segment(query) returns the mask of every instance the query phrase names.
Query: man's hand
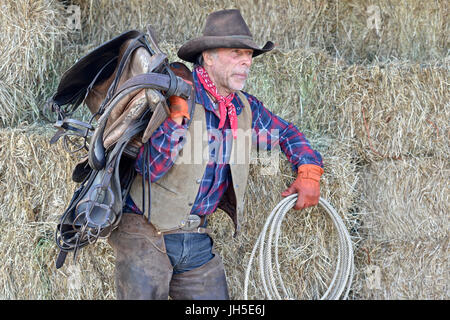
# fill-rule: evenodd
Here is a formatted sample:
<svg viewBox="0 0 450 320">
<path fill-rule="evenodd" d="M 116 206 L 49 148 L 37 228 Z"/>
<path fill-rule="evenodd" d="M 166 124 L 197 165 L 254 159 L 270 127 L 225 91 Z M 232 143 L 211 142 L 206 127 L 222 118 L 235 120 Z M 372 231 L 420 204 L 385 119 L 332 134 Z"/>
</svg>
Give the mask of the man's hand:
<svg viewBox="0 0 450 320">
<path fill-rule="evenodd" d="M 170 118 L 176 122 L 180 126 L 184 118 L 190 119 L 189 113 L 189 109 L 188 104 L 186 100 L 180 97 L 176 96 L 170 96 L 169 100 Z M 188 67 L 184 63 L 178 62 L 172 62 L 169 67 L 176 76 L 181 78 L 192 87 L 192 90 L 194 90 L 193 78 L 192 73 Z"/>
<path fill-rule="evenodd" d="M 182 121 L 183 121 L 183 117 L 190 119 L 188 108 L 188 104 L 186 100 L 180 97 L 176 96 L 171 96 L 169 99 L 170 107 L 169 105 L 170 113 L 170 118 L 180 125 L 181 125 Z"/>
<path fill-rule="evenodd" d="M 312 206 L 317 205 L 319 201 L 320 195 L 320 178 L 323 173 L 323 169 L 319 166 L 310 164 L 301 165 L 298 169 L 298 174 L 297 179 L 293 182 L 289 188 L 284 191 L 281 195 L 284 197 L 297 193 L 298 195 L 297 201 L 294 207 L 295 210 L 300 210 Z"/>
</svg>

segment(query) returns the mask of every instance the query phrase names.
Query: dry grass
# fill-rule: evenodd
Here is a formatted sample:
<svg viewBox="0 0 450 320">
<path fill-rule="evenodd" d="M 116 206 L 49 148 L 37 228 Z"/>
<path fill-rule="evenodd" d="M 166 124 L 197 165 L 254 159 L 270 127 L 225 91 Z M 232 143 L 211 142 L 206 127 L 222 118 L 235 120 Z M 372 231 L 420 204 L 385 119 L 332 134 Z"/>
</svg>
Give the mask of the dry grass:
<svg viewBox="0 0 450 320">
<path fill-rule="evenodd" d="M 391 240 L 415 241 L 425 239 L 441 239 L 448 236 L 449 227 L 448 223 L 449 203 L 450 192 L 448 182 L 450 178 L 450 169 L 448 158 L 438 158 L 420 158 L 397 161 L 388 160 L 372 163 L 363 175 L 362 198 L 361 202 L 367 211 L 364 220 L 364 228 L 367 232 L 370 240 L 380 241 Z"/>
<path fill-rule="evenodd" d="M 200 34 L 206 14 L 217 9 L 238 7 L 249 24 L 258 43 L 273 39 L 279 49 L 255 59 L 246 91 L 256 95 L 272 111 L 297 125 L 324 158 L 325 170 L 322 181 L 322 194 L 339 212 L 351 233 L 356 255 L 356 272 L 350 297 L 354 299 L 448 299 L 448 194 L 449 118 L 448 1 L 368 1 L 363 5 L 356 1 L 259 1 L 257 11 L 253 1 L 103 1 L 80 0 L 71 2 L 81 6 L 82 28 L 80 32 L 67 30 L 65 9 L 60 2 L 19 0 L 0 3 L 0 40 L 6 44 L 0 55 L 0 121 L 0 164 L 0 299 L 111 299 L 115 297 L 113 286 L 113 250 L 103 241 L 81 250 L 77 270 L 69 259 L 63 269 L 55 270 L 54 265 L 57 252 L 53 237 L 57 223 L 75 188 L 71 175 L 75 161 L 59 146 L 49 146 L 52 131 L 31 125 L 38 117 L 38 109 L 56 86 L 60 74 L 76 60 L 103 42 L 130 28 L 143 29 L 148 22 L 154 26 L 171 61 L 176 60 L 176 49 L 188 39 Z M 333 226 L 319 208 L 300 212 L 289 212 L 283 225 L 280 252 L 284 280 L 292 295 L 302 299 L 318 298 L 324 290 L 334 270 L 336 255 L 336 242 Z M 244 272 L 253 246 L 267 216 L 281 198 L 280 194 L 295 177 L 283 155 L 278 176 L 261 175 L 262 164 L 252 166 L 246 201 L 246 217 L 241 237 L 232 240 L 232 223 L 222 211 L 211 216 L 215 243 L 225 263 L 231 297 L 236 300 L 243 297 Z M 382 22 L 379 34 L 367 28 L 368 5 L 379 6 Z M 367 284 L 371 276 L 367 271 L 368 266 L 380 267 L 380 289 Z M 253 273 L 248 298 L 263 298 L 258 281 Z M 73 280 L 79 279 L 79 289 L 73 287 Z"/>
<path fill-rule="evenodd" d="M 359 1 L 334 0 L 262 1 L 255 5 L 254 1 L 216 0 L 189 1 L 183 0 L 159 1 L 133 0 L 129 1 L 109 0 L 74 0 L 63 3 L 55 0 L 20 1 L 3 1 L 0 12 L 0 40 L 4 45 L 0 57 L 0 120 L 3 127 L 29 124 L 39 118 L 39 111 L 45 101 L 54 90 L 62 72 L 71 66 L 75 60 L 102 43 L 127 30 L 134 28 L 143 30 L 148 23 L 153 25 L 159 38 L 178 48 L 186 41 L 201 34 L 205 18 L 210 11 L 227 8 L 239 8 L 254 34 L 255 40 L 262 45 L 268 40 L 273 40 L 281 51 L 316 48 L 346 62 L 359 63 L 405 59 L 419 63 L 437 61 L 448 55 L 449 40 L 448 1 L 425 1 L 413 0 L 394 2 L 386 0 L 370 1 L 362 5 Z M 66 9 L 68 3 L 81 6 L 81 30 L 73 30 L 67 20 L 70 14 Z M 367 27 L 367 20 L 370 15 L 367 10 L 371 4 L 379 7 L 381 26 L 379 35 Z"/>
<path fill-rule="evenodd" d="M 343 60 L 336 60 L 319 50 L 300 49 L 287 51 L 276 51 L 260 58 L 255 59 L 247 90 L 251 93 L 255 93 L 268 108 L 284 118 L 294 122 L 308 135 L 325 134 L 332 138 L 351 143 L 361 161 L 376 161 L 389 158 L 427 157 L 448 155 L 450 150 L 449 139 L 450 100 L 449 67 L 448 61 L 444 60 L 438 64 L 419 64 L 408 62 L 396 62 L 382 63 L 371 66 L 347 65 Z"/>
<path fill-rule="evenodd" d="M 0 289 L 0 299 L 105 299 L 113 297 L 113 264 L 112 249 L 103 241 L 83 251 L 78 259 L 80 271 L 81 285 L 79 290 L 73 290 L 67 285 L 71 275 L 69 267 L 57 271 L 54 266 L 57 251 L 54 240 L 56 225 L 76 186 L 70 179 L 75 160 L 70 158 L 61 146 L 50 146 L 49 141 L 51 136 L 47 130 L 37 127 L 22 129 L 0 129 L 0 209 Z M 71 265 L 70 255 L 67 265 Z"/>
<path fill-rule="evenodd" d="M 360 231 L 363 239 L 360 248 L 358 261 L 360 276 L 355 283 L 360 297 L 371 299 L 448 299 L 448 259 L 449 255 L 448 236 L 449 188 L 448 184 L 450 169 L 447 158 L 417 158 L 397 161 L 387 160 L 371 163 L 361 175 L 361 199 L 360 203 L 362 224 Z M 369 279 L 374 276 L 367 272 L 369 268 L 380 268 L 380 281 L 378 286 L 370 285 Z"/>
<path fill-rule="evenodd" d="M 360 269 L 360 276 L 355 283 L 355 287 L 359 288 L 358 295 L 360 299 L 391 300 L 448 300 L 449 296 L 448 286 L 449 272 L 449 244 L 448 235 L 443 238 L 417 239 L 413 241 L 403 240 L 368 241 L 364 243 L 365 253 L 361 252 L 359 259 Z M 379 269 L 379 282 L 372 281 L 374 275 L 369 271 Z"/>
<path fill-rule="evenodd" d="M 336 266 L 337 248 L 337 234 L 331 220 L 321 207 L 302 211 L 290 210 L 283 223 L 279 247 L 281 268 L 284 281 L 291 295 L 299 299 L 318 299 L 327 289 Z M 245 219 L 241 236 L 232 240 L 232 224 L 224 212 L 216 213 L 209 220 L 214 231 L 213 238 L 225 264 L 230 292 L 233 298 L 243 299 L 244 277 L 251 251 L 266 220 L 271 211 L 282 198 L 281 194 L 295 178 L 289 163 L 280 153 L 280 172 L 276 175 L 262 175 L 261 169 L 267 165 L 255 164 L 251 168 L 246 200 Z M 345 144 L 328 145 L 329 141 L 317 141 L 313 139 L 312 144 L 321 146 L 325 167 L 325 171 L 321 188 L 321 196 L 329 200 L 343 219 L 351 233 L 355 248 L 358 248 L 361 238 L 358 232 L 360 216 L 354 207 L 358 194 L 357 188 L 359 175 L 351 158 L 351 152 Z M 264 295 L 259 277 L 259 268 L 254 264 L 249 287 L 249 299 L 263 299 Z"/>
<path fill-rule="evenodd" d="M 53 268 L 57 252 L 53 237 L 57 221 L 68 202 L 75 186 L 70 180 L 72 170 L 75 160 L 67 156 L 61 145 L 50 146 L 48 142 L 50 135 L 48 131 L 33 127 L 26 129 L 3 129 L 0 133 L 0 158 L 4 160 L 0 166 L 1 222 L 1 264 L 0 281 L 2 289 L 0 297 L 7 299 L 60 299 L 64 297 L 75 299 L 106 299 L 114 297 L 113 282 L 113 251 L 104 241 L 81 250 L 79 261 L 81 285 L 79 290 L 70 289 L 72 261 L 70 255 L 67 263 L 60 271 Z M 294 212 L 287 217 L 280 246 L 283 256 L 284 273 L 291 275 L 285 281 L 299 298 L 315 298 L 323 291 L 332 274 L 335 255 L 336 239 L 329 237 L 334 231 L 330 220 L 324 217 L 318 208 L 309 214 Z M 242 236 L 232 240 L 232 221 L 219 212 L 210 219 L 216 245 L 223 257 L 229 277 L 231 298 L 242 298 L 243 271 L 253 244 L 268 213 L 268 208 L 275 205 L 281 199 L 280 194 L 292 180 L 293 176 L 289 163 L 284 159 L 280 163 L 281 176 L 261 176 L 260 171 L 265 165 L 253 165 L 251 173 L 246 206 L 247 216 Z M 348 213 L 356 197 L 358 176 L 350 159 L 348 147 L 343 145 L 339 148 L 330 148 L 329 141 L 321 141 L 327 165 L 322 187 L 323 196 L 335 204 L 353 233 L 355 244 L 361 239 L 356 232 L 359 218 L 357 213 Z M 258 298 L 262 294 L 254 291 L 249 298 Z M 298 273 L 291 271 L 304 265 L 307 266 Z M 297 283 L 304 283 L 300 292 L 296 287 Z M 324 280 L 318 281 L 317 274 Z M 337 157 L 343 161 L 334 161 Z"/>
<path fill-rule="evenodd" d="M 449 75 L 448 64 L 421 66 L 417 64 L 399 63 L 388 63 L 390 64 L 364 68 L 357 66 L 352 66 L 346 70 L 345 75 L 340 80 L 342 90 L 336 105 L 341 113 L 338 122 L 338 128 L 343 136 L 355 139 L 360 150 L 361 158 L 368 161 L 374 161 L 390 158 L 427 157 L 448 155 L 450 148 L 449 142 L 450 95 L 448 79 Z"/>
<path fill-rule="evenodd" d="M 61 70 L 61 63 L 64 59 L 64 54 L 60 54 L 62 43 L 68 32 L 62 4 L 55 0 L 34 1 L 30 0 L 22 0 L 20 1 L 2 1 L 0 13 L 0 42 L 2 46 L 0 53 L 0 126 L 16 125 L 21 123 L 25 125 L 30 124 L 36 119 L 45 99 L 50 93 L 49 89 L 50 85 L 55 86 L 56 75 Z"/>
<path fill-rule="evenodd" d="M 329 1 L 332 11 L 329 16 L 331 20 L 334 13 L 335 22 L 330 32 L 334 38 L 331 42 L 334 49 L 328 51 L 350 62 L 371 62 L 398 59 L 421 62 L 430 61 L 448 56 L 449 42 L 449 31 L 450 27 L 448 18 L 449 10 L 449 1 L 430 1 L 410 0 L 406 1 L 372 0 L 366 1 L 362 4 L 356 0 L 336 0 Z M 368 19 L 378 14 L 379 18 L 379 27 L 378 34 L 375 28 L 368 28 L 375 23 L 368 23 Z M 372 5 L 375 9 L 369 9 Z"/>
<path fill-rule="evenodd" d="M 188 39 L 200 35 L 206 17 L 210 12 L 221 9 L 236 8 L 240 9 L 258 43 L 264 44 L 266 40 L 273 40 L 280 49 L 295 49 L 309 47 L 318 47 L 350 62 L 358 62 L 396 58 L 420 61 L 439 59 L 447 55 L 449 42 L 448 1 L 429 1 L 411 0 L 405 1 L 373 0 L 362 3 L 355 0 L 325 0 L 263 1 L 209 0 L 193 1 L 181 0 L 157 1 L 133 0 L 129 1 L 85 0 L 72 1 L 81 6 L 84 21 L 83 38 L 90 42 L 100 43 L 129 28 L 142 28 L 148 23 L 153 24 L 161 39 L 180 45 Z M 372 5 L 377 5 L 380 19 L 379 33 L 368 27 L 367 20 L 374 14 L 367 10 Z"/>
</svg>

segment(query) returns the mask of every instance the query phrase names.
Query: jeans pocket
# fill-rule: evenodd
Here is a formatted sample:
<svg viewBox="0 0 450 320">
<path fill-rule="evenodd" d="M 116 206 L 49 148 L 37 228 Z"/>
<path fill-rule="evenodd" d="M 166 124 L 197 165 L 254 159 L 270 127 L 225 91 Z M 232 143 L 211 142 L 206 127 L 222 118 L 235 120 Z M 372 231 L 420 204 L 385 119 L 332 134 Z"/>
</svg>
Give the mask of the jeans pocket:
<svg viewBox="0 0 450 320">
<path fill-rule="evenodd" d="M 195 234 L 193 245 L 190 249 L 192 250 L 190 256 L 192 257 L 192 261 L 197 265 L 206 263 L 214 257 L 213 250 L 213 241 L 211 237 L 207 234 Z"/>
</svg>

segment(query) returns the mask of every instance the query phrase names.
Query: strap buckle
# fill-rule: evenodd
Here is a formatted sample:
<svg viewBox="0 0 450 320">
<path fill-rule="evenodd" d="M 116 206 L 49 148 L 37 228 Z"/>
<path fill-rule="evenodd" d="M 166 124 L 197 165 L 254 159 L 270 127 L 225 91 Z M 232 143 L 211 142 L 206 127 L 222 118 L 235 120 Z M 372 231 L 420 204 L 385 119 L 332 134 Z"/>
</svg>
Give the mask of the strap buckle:
<svg viewBox="0 0 450 320">
<path fill-rule="evenodd" d="M 194 215 L 190 214 L 187 220 L 181 229 L 185 231 L 190 231 L 196 229 L 194 228 L 199 228 L 200 225 L 202 221 L 201 222 L 201 217 L 197 215 Z"/>
</svg>

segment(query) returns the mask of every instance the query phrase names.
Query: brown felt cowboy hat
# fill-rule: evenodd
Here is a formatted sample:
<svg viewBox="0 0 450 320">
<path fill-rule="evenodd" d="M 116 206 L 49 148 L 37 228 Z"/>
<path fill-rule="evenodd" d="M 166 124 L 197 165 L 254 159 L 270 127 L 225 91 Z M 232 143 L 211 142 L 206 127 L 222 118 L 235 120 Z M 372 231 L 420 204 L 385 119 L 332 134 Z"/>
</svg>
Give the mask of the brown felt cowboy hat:
<svg viewBox="0 0 450 320">
<path fill-rule="evenodd" d="M 214 12 L 208 15 L 203 32 L 203 36 L 190 40 L 181 47 L 178 52 L 178 57 L 186 61 L 194 63 L 198 55 L 205 50 L 219 48 L 233 48 L 254 49 L 253 58 L 274 48 L 274 43 L 268 41 L 261 49 L 253 40 L 252 35 L 239 10 L 235 9 L 228 9 Z"/>
</svg>

